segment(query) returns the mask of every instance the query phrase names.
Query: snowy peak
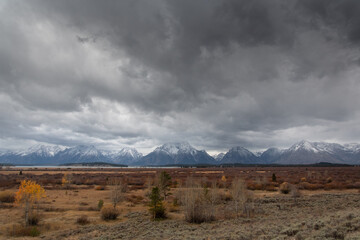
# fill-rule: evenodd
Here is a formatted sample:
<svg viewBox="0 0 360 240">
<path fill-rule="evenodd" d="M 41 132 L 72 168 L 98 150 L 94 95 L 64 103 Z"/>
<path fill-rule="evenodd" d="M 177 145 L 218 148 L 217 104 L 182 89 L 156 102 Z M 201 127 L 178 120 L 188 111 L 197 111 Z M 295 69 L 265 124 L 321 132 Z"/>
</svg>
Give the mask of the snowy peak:
<svg viewBox="0 0 360 240">
<path fill-rule="evenodd" d="M 344 144 L 344 148 L 348 151 L 356 153 L 360 153 L 360 144 L 355 143 L 352 143 L 348 144 Z"/>
<path fill-rule="evenodd" d="M 218 153 L 220 154 L 216 154 L 212 156 L 217 162 L 220 162 L 223 158 L 225 155 L 225 153 Z"/>
<path fill-rule="evenodd" d="M 113 151 L 102 151 L 102 154 L 105 156 L 114 157 L 118 158 L 121 157 L 125 157 L 129 158 L 138 159 L 142 157 L 143 156 L 142 153 L 138 152 L 135 148 L 125 147 L 119 150 Z"/>
<path fill-rule="evenodd" d="M 136 162 L 137 165 L 164 165 L 183 164 L 187 165 L 196 164 L 214 164 L 215 160 L 203 150 L 198 150 L 193 147 L 187 142 L 177 142 L 173 143 L 166 143 L 159 147 L 158 147 L 152 152 L 143 157 L 142 157 L 140 161 Z"/>
<path fill-rule="evenodd" d="M 127 156 L 131 157 L 135 159 L 141 158 L 143 156 L 141 152 L 140 154 L 135 148 L 131 148 L 128 147 L 124 148 L 119 151 L 119 155 L 123 156 Z"/>
<path fill-rule="evenodd" d="M 32 154 L 35 154 L 39 156 L 46 157 L 52 157 L 56 155 L 57 153 L 66 149 L 67 148 L 63 146 L 59 146 L 41 145 L 35 145 L 25 150 L 17 152 L 18 155 L 24 156 Z"/>
<path fill-rule="evenodd" d="M 193 147 L 187 142 L 176 142 L 172 143 L 166 143 L 161 146 L 156 148 L 155 151 L 158 152 L 164 152 L 170 155 L 175 155 L 181 153 L 188 153 L 192 155 L 196 154 L 197 150 Z"/>
<path fill-rule="evenodd" d="M 315 153 L 324 152 L 333 154 L 342 151 L 354 152 L 355 153 L 360 151 L 360 145 L 358 144 L 346 144 L 343 146 L 339 144 L 335 143 L 317 142 L 311 142 L 304 140 L 298 143 L 297 143 L 290 147 L 287 151 L 293 151 L 291 152 L 302 150 Z"/>
<path fill-rule="evenodd" d="M 303 140 L 291 146 L 288 150 L 289 151 L 297 151 L 301 150 L 313 152 L 318 152 L 320 151 L 316 148 L 315 144 L 305 140 Z"/>
<path fill-rule="evenodd" d="M 89 146 L 83 145 L 79 145 L 72 148 L 66 149 L 65 151 L 69 152 L 67 153 L 73 155 L 90 156 L 97 156 L 102 155 L 101 151 L 100 151 L 94 147 L 96 146 L 90 145 Z"/>
</svg>

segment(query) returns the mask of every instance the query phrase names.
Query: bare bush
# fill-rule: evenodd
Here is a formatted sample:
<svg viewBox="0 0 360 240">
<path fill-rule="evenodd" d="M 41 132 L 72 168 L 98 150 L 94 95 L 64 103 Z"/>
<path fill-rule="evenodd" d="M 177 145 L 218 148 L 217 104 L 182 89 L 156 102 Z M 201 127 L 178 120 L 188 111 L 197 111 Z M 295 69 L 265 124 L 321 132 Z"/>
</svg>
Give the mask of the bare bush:
<svg viewBox="0 0 360 240">
<path fill-rule="evenodd" d="M 121 179 L 120 179 L 115 178 L 110 180 L 109 184 L 114 186 L 113 187 L 110 194 L 110 198 L 114 208 L 116 208 L 116 205 L 121 202 L 124 201 L 125 197 L 125 194 L 127 189 L 127 185 L 122 182 Z"/>
<path fill-rule="evenodd" d="M 285 182 L 281 184 L 279 188 L 280 192 L 284 194 L 288 194 L 289 193 L 291 189 L 291 185 L 287 182 Z"/>
<path fill-rule="evenodd" d="M 230 191 L 232 197 L 232 201 L 234 209 L 237 218 L 239 216 L 241 212 L 247 216 L 248 217 L 252 214 L 253 210 L 252 196 L 250 192 L 247 189 L 246 183 L 243 180 L 239 179 L 234 179 L 231 186 Z"/>
<path fill-rule="evenodd" d="M 87 215 L 83 215 L 79 217 L 76 222 L 77 222 L 77 224 L 81 225 L 85 225 L 90 223 L 90 222 Z"/>
<path fill-rule="evenodd" d="M 215 220 L 215 204 L 218 198 L 216 193 L 216 189 L 209 189 L 205 187 L 202 187 L 192 181 L 192 179 L 188 179 L 187 182 L 183 197 L 184 199 L 183 203 L 184 203 L 185 220 L 188 222 L 195 223 L 209 222 Z"/>
<path fill-rule="evenodd" d="M 103 220 L 113 220 L 117 219 L 117 218 L 119 215 L 119 210 L 110 205 L 107 205 L 103 207 L 101 211 L 101 216 Z"/>
<path fill-rule="evenodd" d="M 291 185 L 291 196 L 294 200 L 296 204 L 297 203 L 297 199 L 301 197 L 301 193 L 295 185 Z"/>
</svg>

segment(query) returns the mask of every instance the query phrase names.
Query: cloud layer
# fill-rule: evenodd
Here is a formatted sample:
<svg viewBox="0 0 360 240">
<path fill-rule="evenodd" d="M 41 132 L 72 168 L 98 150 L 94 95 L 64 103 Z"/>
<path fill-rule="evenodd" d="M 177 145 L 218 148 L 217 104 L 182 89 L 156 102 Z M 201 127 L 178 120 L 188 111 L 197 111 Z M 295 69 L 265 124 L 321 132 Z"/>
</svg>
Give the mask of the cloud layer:
<svg viewBox="0 0 360 240">
<path fill-rule="evenodd" d="M 355 0 L 336 1 L 332 0 L 281 0 L 167 1 L 163 0 L 89 1 L 45 1 L 39 0 L 23 1 L 11 0 L 0 4 L 0 136 L 0 144 L 3 149 L 29 145 L 36 142 L 61 145 L 94 144 L 107 148 L 133 146 L 145 152 L 162 142 L 186 140 L 195 146 L 213 151 L 223 151 L 232 146 L 240 145 L 253 149 L 261 149 L 272 146 L 286 147 L 295 141 L 306 139 L 317 141 L 360 142 L 360 97 L 360 49 L 360 2 Z"/>
</svg>

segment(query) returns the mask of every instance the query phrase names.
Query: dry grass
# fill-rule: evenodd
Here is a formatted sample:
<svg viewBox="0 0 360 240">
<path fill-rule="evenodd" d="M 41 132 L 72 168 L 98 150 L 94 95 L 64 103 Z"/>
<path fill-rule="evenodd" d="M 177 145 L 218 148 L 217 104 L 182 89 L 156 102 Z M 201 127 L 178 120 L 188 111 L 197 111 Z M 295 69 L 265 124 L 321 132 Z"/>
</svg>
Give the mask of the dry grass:
<svg viewBox="0 0 360 240">
<path fill-rule="evenodd" d="M 359 168 L 319 168 L 315 169 L 295 168 L 237 168 L 216 170 L 208 169 L 174 169 L 165 169 L 177 181 L 176 188 L 172 187 L 171 191 L 173 195 L 169 196 L 165 205 L 172 220 L 176 219 L 183 222 L 185 218 L 185 208 L 186 178 L 192 174 L 194 182 L 198 182 L 198 186 L 189 191 L 189 206 L 198 206 L 195 210 L 201 213 L 199 219 L 222 219 L 227 205 L 232 219 L 235 214 L 233 198 L 231 191 L 231 185 L 234 179 L 242 178 L 246 184 L 254 184 L 254 191 L 247 191 L 254 194 L 254 199 L 240 207 L 238 213 L 240 221 L 249 215 L 246 221 L 263 217 L 262 213 L 265 207 L 256 205 L 259 199 L 278 199 L 281 206 L 281 215 L 286 214 L 293 205 L 301 212 L 304 202 L 309 196 L 320 194 L 325 196 L 337 194 L 342 195 L 358 193 L 360 184 Z M 43 236 L 47 236 L 56 230 L 71 231 L 79 227 L 76 223 L 79 216 L 86 215 L 91 221 L 91 226 L 110 225 L 128 221 L 127 214 L 134 212 L 147 212 L 148 207 L 145 187 L 148 180 L 150 186 L 158 170 L 139 170 L 128 169 L 119 171 L 98 171 L 94 170 L 88 171 L 71 171 L 73 179 L 73 190 L 61 188 L 61 179 L 65 170 L 61 173 L 54 171 L 23 171 L 23 175 L 18 175 L 18 171 L 0 171 L 0 195 L 6 192 L 15 192 L 21 179 L 29 178 L 47 184 L 47 198 L 39 203 L 37 210 L 41 215 L 41 221 L 37 227 Z M 130 185 L 124 196 L 126 201 L 118 204 L 117 208 L 124 216 L 118 221 L 103 221 L 98 206 L 99 200 L 103 200 L 105 206 L 111 204 L 111 192 L 113 187 L 106 178 L 121 178 L 123 182 Z M 4 203 L 0 209 L 0 239 L 5 238 L 2 234 L 13 228 L 13 224 L 23 221 L 23 212 L 17 205 L 10 203 Z M 292 189 L 288 195 L 280 194 L 278 190 L 282 182 L 287 182 L 301 190 L 301 197 L 294 198 Z M 104 186 L 107 185 L 105 189 L 100 191 L 94 190 L 95 186 Z M 283 203 L 284 199 L 291 199 L 291 207 Z M 212 190 L 214 181 L 217 186 L 222 185 L 221 189 Z M 276 174 L 277 182 L 271 182 L 272 173 Z M 211 195 L 216 192 L 217 197 L 211 200 Z M 208 193 L 204 194 L 204 186 L 207 186 Z M 222 176 L 226 176 L 226 181 L 221 180 Z M 178 200 L 173 204 L 174 199 Z M 323 211 L 320 207 L 318 211 Z"/>
<path fill-rule="evenodd" d="M 90 222 L 87 215 L 84 215 L 80 216 L 78 219 L 77 217 L 76 223 L 80 225 L 85 225 L 90 223 Z"/>
<path fill-rule="evenodd" d="M 0 192 L 0 202 L 7 203 L 13 203 L 15 200 L 15 193 L 11 191 L 8 190 Z"/>
<path fill-rule="evenodd" d="M 16 224 L 15 224 L 10 228 L 7 230 L 8 236 L 15 237 L 22 237 L 27 236 L 32 237 L 36 237 L 40 235 L 40 232 L 38 228 L 34 226 L 28 226 L 26 227 L 22 225 Z"/>
</svg>

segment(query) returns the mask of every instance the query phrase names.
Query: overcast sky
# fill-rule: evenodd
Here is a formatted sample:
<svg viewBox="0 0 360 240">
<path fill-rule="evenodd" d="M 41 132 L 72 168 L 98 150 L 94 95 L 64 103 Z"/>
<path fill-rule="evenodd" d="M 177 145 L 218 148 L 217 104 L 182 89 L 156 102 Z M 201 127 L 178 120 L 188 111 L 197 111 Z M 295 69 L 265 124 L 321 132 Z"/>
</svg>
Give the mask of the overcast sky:
<svg viewBox="0 0 360 240">
<path fill-rule="evenodd" d="M 120 1 L 76 0 L 1 0 L 0 8 L 0 149 L 24 148 L 38 143 L 71 146 L 82 144 L 93 144 L 102 148 L 115 149 L 129 145 L 145 153 L 168 141 L 186 141 L 198 148 L 211 152 L 225 151 L 230 147 L 239 145 L 255 150 L 276 146 L 283 148 L 303 139 L 343 143 L 360 141 L 360 1 L 356 0 L 196 0 L 124 0 Z"/>
</svg>

